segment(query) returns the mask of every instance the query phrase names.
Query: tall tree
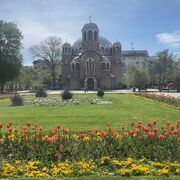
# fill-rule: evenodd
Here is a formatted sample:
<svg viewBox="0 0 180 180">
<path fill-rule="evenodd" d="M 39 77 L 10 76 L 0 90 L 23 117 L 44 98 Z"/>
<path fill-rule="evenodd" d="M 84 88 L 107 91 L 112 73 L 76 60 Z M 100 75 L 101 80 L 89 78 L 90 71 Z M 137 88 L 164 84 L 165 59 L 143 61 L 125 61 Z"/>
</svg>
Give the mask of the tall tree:
<svg viewBox="0 0 180 180">
<path fill-rule="evenodd" d="M 167 49 L 157 53 L 157 57 L 155 63 L 154 71 L 158 80 L 159 87 L 159 91 L 161 91 L 163 86 L 165 83 L 168 77 L 168 73 L 170 72 L 173 67 L 173 54 L 169 53 L 169 50 Z"/>
<path fill-rule="evenodd" d="M 19 74 L 22 62 L 21 47 L 21 41 L 23 37 L 21 33 L 16 24 L 8 22 L 3 22 L 5 21 L 0 20 L 0 79 L 1 93 L 3 93 L 4 85 L 7 82 L 16 79 Z"/>
<path fill-rule="evenodd" d="M 30 48 L 30 52 L 33 56 L 41 59 L 46 61 L 46 62 L 48 66 L 52 77 L 53 87 L 57 86 L 56 85 L 56 76 L 57 76 L 56 72 L 57 64 L 60 62 L 62 53 L 62 42 L 61 38 L 54 36 L 50 36 L 48 37 L 38 45 L 35 45 Z"/>
<path fill-rule="evenodd" d="M 148 78 L 146 70 L 134 67 L 135 66 L 129 66 L 128 68 L 128 72 L 126 78 L 126 84 L 129 86 L 133 87 L 137 87 L 140 93 L 141 88 L 146 86 L 148 82 Z"/>
<path fill-rule="evenodd" d="M 175 74 L 175 83 L 177 91 L 178 92 L 180 92 L 180 59 L 174 63 L 174 67 L 175 71 L 174 70 Z"/>
</svg>

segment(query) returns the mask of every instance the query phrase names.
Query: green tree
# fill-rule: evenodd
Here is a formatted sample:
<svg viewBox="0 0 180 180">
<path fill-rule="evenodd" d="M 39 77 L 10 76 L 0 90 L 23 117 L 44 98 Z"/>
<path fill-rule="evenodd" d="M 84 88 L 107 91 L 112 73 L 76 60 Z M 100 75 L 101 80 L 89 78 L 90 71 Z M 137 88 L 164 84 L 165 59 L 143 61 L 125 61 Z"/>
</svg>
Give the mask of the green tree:
<svg viewBox="0 0 180 180">
<path fill-rule="evenodd" d="M 173 54 L 169 53 L 169 50 L 167 49 L 157 53 L 157 57 L 155 61 L 154 72 L 158 81 L 159 86 L 159 90 L 161 93 L 162 88 L 165 83 L 167 84 L 168 83 L 167 81 L 170 76 L 170 73 L 173 67 Z"/>
<path fill-rule="evenodd" d="M 54 88 L 56 85 L 56 79 L 57 75 L 56 70 L 57 66 L 61 59 L 62 51 L 62 42 L 61 38 L 55 36 L 51 36 L 49 37 L 48 37 L 38 45 L 35 45 L 30 48 L 30 52 L 33 56 L 42 59 L 43 61 L 44 59 L 47 64 L 49 68 L 52 79 L 53 85 Z"/>
<path fill-rule="evenodd" d="M 141 88 L 145 87 L 146 86 L 148 82 L 148 78 L 146 70 L 142 69 L 139 69 L 133 66 L 129 66 L 128 69 L 128 74 L 127 72 L 125 83 L 126 81 L 127 86 L 132 87 L 137 87 L 140 93 Z"/>
<path fill-rule="evenodd" d="M 175 72 L 174 70 L 175 74 L 175 83 L 177 90 L 177 92 L 180 92 L 180 59 L 174 63 L 174 68 Z"/>
<path fill-rule="evenodd" d="M 0 21 L 0 79 L 1 93 L 3 93 L 5 83 L 9 81 L 11 81 L 17 78 L 19 74 L 22 62 L 21 47 L 21 41 L 23 37 L 21 33 L 16 24 L 9 22 L 5 22 L 1 20 Z"/>
</svg>

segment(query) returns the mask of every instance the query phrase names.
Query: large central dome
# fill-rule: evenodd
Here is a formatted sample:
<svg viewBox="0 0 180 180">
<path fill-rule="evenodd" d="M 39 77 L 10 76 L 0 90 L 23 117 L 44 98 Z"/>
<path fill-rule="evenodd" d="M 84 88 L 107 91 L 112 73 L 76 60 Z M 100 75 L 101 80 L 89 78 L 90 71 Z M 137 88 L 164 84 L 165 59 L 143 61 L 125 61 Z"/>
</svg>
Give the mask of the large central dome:
<svg viewBox="0 0 180 180">
<path fill-rule="evenodd" d="M 111 46 L 112 45 L 110 41 L 105 38 L 101 36 L 99 36 L 99 45 L 104 46 Z M 73 48 L 80 48 L 82 45 L 82 38 L 81 38 L 76 41 L 75 42 L 73 45 Z"/>
</svg>

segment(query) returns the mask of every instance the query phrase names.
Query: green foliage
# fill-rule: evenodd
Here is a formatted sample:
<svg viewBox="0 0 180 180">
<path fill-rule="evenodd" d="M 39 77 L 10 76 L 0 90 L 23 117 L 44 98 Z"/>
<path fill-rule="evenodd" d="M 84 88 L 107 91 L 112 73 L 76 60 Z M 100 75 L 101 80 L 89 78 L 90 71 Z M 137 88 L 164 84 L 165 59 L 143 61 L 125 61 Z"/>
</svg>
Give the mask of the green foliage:
<svg viewBox="0 0 180 180">
<path fill-rule="evenodd" d="M 64 91 L 61 95 L 61 96 L 63 100 L 67 100 L 72 99 L 73 95 L 73 94 L 66 90 L 67 91 Z"/>
<path fill-rule="evenodd" d="M 142 69 L 139 69 L 133 66 L 129 66 L 128 68 L 128 72 L 126 78 L 126 84 L 131 87 L 137 87 L 139 90 L 140 92 L 140 88 L 144 87 L 146 86 L 148 82 L 148 78 L 146 70 Z"/>
<path fill-rule="evenodd" d="M 17 26 L 13 23 L 8 23 L 1 20 L 0 23 L 0 78 L 1 92 L 3 92 L 3 87 L 6 82 L 13 80 L 17 78 L 19 74 L 22 62 L 22 56 L 20 51 L 21 49 L 21 42 L 22 38 L 23 38 L 21 33 Z"/>
<path fill-rule="evenodd" d="M 97 91 L 97 96 L 101 98 L 104 96 L 104 90 L 101 89 Z"/>
<path fill-rule="evenodd" d="M 47 95 L 43 87 L 41 86 L 39 87 L 38 87 L 35 95 L 36 97 L 43 98 L 47 97 Z"/>
<path fill-rule="evenodd" d="M 22 106 L 23 104 L 23 99 L 20 95 L 16 94 L 14 95 L 16 96 L 11 97 L 11 100 L 12 106 Z"/>
</svg>

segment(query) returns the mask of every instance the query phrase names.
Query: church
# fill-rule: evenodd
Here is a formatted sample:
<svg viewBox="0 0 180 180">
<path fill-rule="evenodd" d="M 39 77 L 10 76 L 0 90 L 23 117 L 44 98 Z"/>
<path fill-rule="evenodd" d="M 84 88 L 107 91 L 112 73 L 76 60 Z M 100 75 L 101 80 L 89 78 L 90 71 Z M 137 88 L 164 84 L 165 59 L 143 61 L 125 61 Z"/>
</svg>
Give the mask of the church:
<svg viewBox="0 0 180 180">
<path fill-rule="evenodd" d="M 90 22 L 84 25 L 81 31 L 82 37 L 75 42 L 72 46 L 68 43 L 64 43 L 62 49 L 62 79 L 64 88 L 67 88 L 72 90 L 89 89 L 87 90 L 106 89 L 119 89 L 122 81 L 123 73 L 123 67 L 121 46 L 121 42 L 116 42 L 112 44 L 110 41 L 100 35 L 100 31 L 98 27 L 95 23 Z"/>
</svg>

